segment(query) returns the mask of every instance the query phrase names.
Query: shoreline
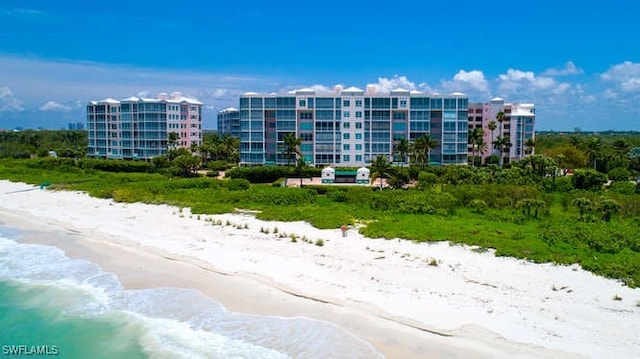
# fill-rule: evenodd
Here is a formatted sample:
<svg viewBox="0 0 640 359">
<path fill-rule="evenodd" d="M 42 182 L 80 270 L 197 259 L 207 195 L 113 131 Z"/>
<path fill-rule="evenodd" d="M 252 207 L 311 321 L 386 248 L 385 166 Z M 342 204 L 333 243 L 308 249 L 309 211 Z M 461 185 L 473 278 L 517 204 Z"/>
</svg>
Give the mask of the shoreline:
<svg viewBox="0 0 640 359">
<path fill-rule="evenodd" d="M 522 263 L 515 260 L 496 258 L 489 253 L 479 254 L 459 246 L 419 245 L 406 241 L 363 239 L 353 231 L 343 241 L 338 230 L 317 230 L 305 224 L 260 221 L 251 216 L 239 214 L 207 216 L 233 224 L 229 226 L 212 226 L 204 220 L 188 218 L 188 213 L 176 213 L 177 209 L 166 206 L 115 203 L 108 200 L 92 199 L 85 194 L 37 190 L 17 193 L 7 193 L 32 187 L 0 180 L 0 193 L 7 197 L 0 206 L 0 219 L 7 224 L 28 231 L 23 241 L 56 246 L 64 250 L 69 257 L 87 259 L 116 274 L 126 289 L 166 287 L 193 288 L 220 302 L 230 310 L 245 313 L 288 317 L 302 316 L 335 324 L 370 344 L 387 357 L 438 357 L 447 358 L 470 357 L 579 357 L 569 348 L 547 349 L 536 343 L 505 339 L 497 332 L 479 324 L 497 324 L 476 317 L 490 317 L 501 309 L 488 303 L 473 306 L 476 316 L 459 326 L 469 309 L 461 308 L 462 315 L 446 304 L 463 295 L 470 299 L 477 299 L 477 293 L 464 293 L 429 271 L 437 270 L 449 280 L 460 266 L 446 264 L 445 253 L 468 252 L 479 265 L 497 265 L 497 274 L 513 265 L 551 271 L 584 274 L 575 269 Z M 326 246 L 320 247 L 307 243 L 295 243 L 255 233 L 267 226 L 280 228 L 280 232 L 306 234 L 312 240 L 324 237 Z M 135 238 L 140 232 L 128 232 L 130 222 L 137 223 L 144 229 L 152 229 L 141 217 L 154 215 L 162 222 L 171 220 L 171 232 L 162 234 L 164 227 L 150 232 L 148 238 Z M 491 300 L 500 300 L 502 285 L 492 278 L 467 278 L 470 274 L 464 273 L 465 287 L 471 292 L 485 287 L 496 290 Z M 345 245 L 334 251 L 351 250 L 354 258 L 365 257 L 358 268 L 353 268 L 329 248 Z M 433 269 L 414 253 L 408 261 L 404 254 L 427 249 L 442 263 Z M 434 299 L 424 300 L 423 282 L 428 274 L 433 298 L 451 293 L 439 302 Z M 403 287 L 404 281 L 394 287 L 393 276 L 408 273 L 408 283 L 417 286 L 413 289 Z M 640 291 L 619 287 L 625 301 L 634 296 L 640 300 Z M 368 268 L 367 263 L 384 262 L 380 267 L 389 271 L 389 279 L 377 268 Z M 337 277 L 343 274 L 358 288 L 351 290 Z M 100 212 L 97 217 L 85 218 L 79 209 Z M 632 353 L 639 343 L 630 340 L 627 353 Z M 70 207 L 68 215 L 53 212 Z M 626 330 L 634 330 L 638 325 L 625 324 Z M 191 236 L 185 237 L 184 231 L 173 230 L 179 225 Z M 612 281 L 596 278 L 613 288 Z M 249 223 L 251 228 L 246 231 L 240 222 Z M 20 204 L 12 200 L 17 195 L 23 200 Z M 109 220 L 122 225 L 109 227 Z M 299 275 L 292 275 L 286 271 L 300 271 Z M 412 276 L 416 269 L 422 278 Z M 415 311 L 414 315 L 402 315 L 408 311 Z M 511 327 L 520 323 L 508 323 Z"/>
</svg>

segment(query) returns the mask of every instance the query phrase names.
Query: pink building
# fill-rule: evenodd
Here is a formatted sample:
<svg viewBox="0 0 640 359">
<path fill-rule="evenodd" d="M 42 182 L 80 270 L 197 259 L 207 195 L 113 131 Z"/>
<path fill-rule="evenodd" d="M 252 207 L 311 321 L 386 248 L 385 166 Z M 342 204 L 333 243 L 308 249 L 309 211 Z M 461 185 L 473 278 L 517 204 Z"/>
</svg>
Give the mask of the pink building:
<svg viewBox="0 0 640 359">
<path fill-rule="evenodd" d="M 518 160 L 534 153 L 534 148 L 527 146 L 527 139 L 535 139 L 535 105 L 530 103 L 506 103 L 503 98 L 495 97 L 487 103 L 469 103 L 468 119 L 469 129 L 480 128 L 484 129 L 484 136 L 483 140 L 487 147 L 486 151 L 479 153 L 483 160 L 493 154 L 499 154 L 499 150 L 494 148 L 493 143 L 497 138 L 502 137 L 507 138 L 512 145 L 502 154 L 504 163 L 514 160 Z M 493 132 L 488 128 L 491 121 L 495 121 L 496 128 Z M 504 113 L 504 120 L 501 124 L 497 118 L 499 113 Z M 472 146 L 470 143 L 469 148 L 469 156 L 472 156 Z"/>
</svg>

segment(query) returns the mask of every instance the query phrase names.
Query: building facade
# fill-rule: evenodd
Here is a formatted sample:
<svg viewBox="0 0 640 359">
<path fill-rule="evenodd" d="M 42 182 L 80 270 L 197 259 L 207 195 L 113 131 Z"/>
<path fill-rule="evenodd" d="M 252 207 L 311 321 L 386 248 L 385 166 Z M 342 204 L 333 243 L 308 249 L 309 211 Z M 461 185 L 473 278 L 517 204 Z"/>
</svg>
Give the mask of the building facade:
<svg viewBox="0 0 640 359">
<path fill-rule="evenodd" d="M 302 141 L 300 148 L 302 156 L 307 163 L 317 166 L 327 165 L 357 167 L 368 165 L 372 159 L 381 154 L 393 159 L 394 144 L 402 138 L 412 141 L 426 135 L 436 139 L 440 145 L 431 151 L 429 161 L 441 164 L 467 164 L 468 100 L 466 95 L 458 93 L 443 96 L 399 89 L 386 93 L 377 93 L 373 87 L 366 91 L 353 87 L 343 89 L 337 86 L 332 93 L 318 93 L 311 89 L 302 89 L 283 94 L 269 94 L 245 93 L 240 98 L 240 161 L 246 164 L 286 163 L 287 159 L 282 155 L 285 135 L 293 134 Z"/>
<path fill-rule="evenodd" d="M 535 140 L 535 105 L 531 103 L 506 103 L 503 98 L 496 97 L 485 103 L 469 103 L 469 129 L 482 128 L 484 132 L 484 137 L 483 139 L 487 149 L 479 154 L 483 160 L 491 155 L 500 155 L 500 151 L 494 148 L 492 143 L 499 137 L 503 137 L 507 139 L 511 145 L 502 155 L 504 163 L 515 160 L 519 160 L 534 153 L 535 149 L 527 145 L 527 141 L 531 139 Z M 498 121 L 498 113 L 502 113 L 505 116 L 502 122 Z M 492 132 L 489 125 L 494 120 L 496 127 Z M 469 156 L 472 156 L 472 148 L 470 143 L 469 148 Z"/>
<path fill-rule="evenodd" d="M 240 135 L 240 111 L 235 108 L 231 107 L 222 110 L 218 112 L 217 119 L 217 128 L 218 134 L 223 135 L 230 135 L 239 139 Z"/>
<path fill-rule="evenodd" d="M 121 159 L 148 159 L 165 154 L 169 148 L 190 148 L 191 145 L 202 145 L 202 103 L 194 99 L 185 97 L 178 93 L 160 94 L 157 99 L 132 97 L 118 101 L 111 99 L 90 102 L 87 106 L 87 128 L 89 141 L 87 156 L 91 157 Z M 171 141 L 168 135 L 173 132 L 177 134 L 176 139 Z"/>
</svg>

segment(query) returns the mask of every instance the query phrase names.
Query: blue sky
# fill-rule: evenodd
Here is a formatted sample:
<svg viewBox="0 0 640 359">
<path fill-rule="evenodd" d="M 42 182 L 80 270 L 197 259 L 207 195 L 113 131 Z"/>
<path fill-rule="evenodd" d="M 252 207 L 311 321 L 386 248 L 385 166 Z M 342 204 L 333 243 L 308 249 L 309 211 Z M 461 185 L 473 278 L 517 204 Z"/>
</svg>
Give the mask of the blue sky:
<svg viewBox="0 0 640 359">
<path fill-rule="evenodd" d="M 472 102 L 485 102 L 496 95 L 512 102 L 536 102 L 538 130 L 640 130 L 640 8 L 632 1 L 611 0 L 606 2 L 564 1 L 443 1 L 439 3 L 424 1 L 387 2 L 371 1 L 250 1 L 236 2 L 202 1 L 178 2 L 148 1 L 111 1 L 104 3 L 89 1 L 7 0 L 0 1 L 0 128 L 27 127 L 61 128 L 68 122 L 85 121 L 85 103 L 109 97 L 118 99 L 134 95 L 154 97 L 157 93 L 178 91 L 205 102 L 205 128 L 214 128 L 216 111 L 237 104 L 240 92 L 278 92 L 303 87 L 332 88 L 336 85 L 364 87 L 372 83 L 382 90 L 399 87 L 442 93 L 460 91 L 468 94 Z"/>
</svg>

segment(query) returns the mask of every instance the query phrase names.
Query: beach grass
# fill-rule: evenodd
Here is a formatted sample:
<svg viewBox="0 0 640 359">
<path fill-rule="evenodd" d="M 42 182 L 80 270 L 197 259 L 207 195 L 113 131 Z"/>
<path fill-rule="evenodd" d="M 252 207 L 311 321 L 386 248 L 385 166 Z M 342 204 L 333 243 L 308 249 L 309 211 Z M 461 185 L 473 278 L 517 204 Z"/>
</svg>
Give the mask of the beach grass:
<svg viewBox="0 0 640 359">
<path fill-rule="evenodd" d="M 238 183 L 210 178 L 172 178 L 160 174 L 138 173 L 116 173 L 82 169 L 66 165 L 43 168 L 28 160 L 1 160 L 0 165 L 0 178 L 39 185 L 44 183 L 51 184 L 50 189 L 83 191 L 94 197 L 112 199 L 119 202 L 140 202 L 152 204 L 167 204 L 191 209 L 193 215 L 203 215 L 229 213 L 239 209 L 257 211 L 256 217 L 263 220 L 286 221 L 306 221 L 318 228 L 339 228 L 343 225 L 364 224 L 360 229 L 362 234 L 371 238 L 400 238 L 422 242 L 441 241 L 495 249 L 496 255 L 517 257 L 537 262 L 549 262 L 561 264 L 577 264 L 594 273 L 619 280 L 632 287 L 640 286 L 640 223 L 637 212 L 640 195 L 607 194 L 607 198 L 612 198 L 621 203 L 621 210 L 608 221 L 596 220 L 580 220 L 578 208 L 570 204 L 574 198 L 590 198 L 594 201 L 603 194 L 583 191 L 574 193 L 548 193 L 534 186 L 453 185 L 423 190 L 395 191 L 374 191 L 368 187 L 301 188 L 285 188 L 262 184 L 245 185 Z M 544 201 L 546 209 L 534 217 L 517 205 L 524 199 Z M 471 204 L 483 197 L 487 207 L 480 211 Z"/>
</svg>

